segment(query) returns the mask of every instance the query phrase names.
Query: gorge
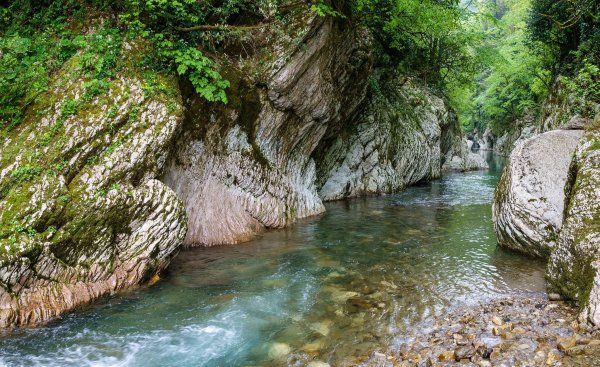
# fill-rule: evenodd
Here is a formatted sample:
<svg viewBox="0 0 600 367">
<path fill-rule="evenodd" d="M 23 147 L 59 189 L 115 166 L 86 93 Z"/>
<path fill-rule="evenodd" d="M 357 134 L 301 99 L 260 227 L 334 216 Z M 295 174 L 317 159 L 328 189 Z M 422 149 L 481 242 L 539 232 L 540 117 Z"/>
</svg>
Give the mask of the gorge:
<svg viewBox="0 0 600 367">
<path fill-rule="evenodd" d="M 580 34 L 563 56 L 562 43 L 523 67 L 539 81 L 528 83 L 516 68 L 509 78 L 496 63 L 515 63 L 493 53 L 519 54 L 542 28 L 534 17 L 544 1 L 427 1 L 234 1 L 229 4 L 189 1 L 83 1 L 35 2 L 20 0 L 1 8 L 0 85 L 3 89 L 0 162 L 0 365 L 54 366 L 65 365 L 299 366 L 444 365 L 462 362 L 478 365 L 590 365 L 600 354 L 597 331 L 600 324 L 600 179 L 599 140 L 600 72 L 594 57 L 596 40 Z M 486 329 L 509 327 L 512 334 L 473 335 L 474 341 L 440 321 L 448 317 L 464 318 L 469 312 L 483 315 Z M 582 29 L 597 29 L 598 1 L 564 2 L 566 8 L 551 8 L 559 15 L 575 9 Z M 529 328 L 517 338 L 503 301 L 525 313 L 537 311 L 549 325 Z M 437 327 L 447 332 L 453 348 L 435 344 Z M 556 55 L 560 70 L 544 69 L 547 55 Z M 564 337 L 576 339 L 575 345 L 561 346 Z M 531 332 L 539 339 L 523 347 Z"/>
</svg>

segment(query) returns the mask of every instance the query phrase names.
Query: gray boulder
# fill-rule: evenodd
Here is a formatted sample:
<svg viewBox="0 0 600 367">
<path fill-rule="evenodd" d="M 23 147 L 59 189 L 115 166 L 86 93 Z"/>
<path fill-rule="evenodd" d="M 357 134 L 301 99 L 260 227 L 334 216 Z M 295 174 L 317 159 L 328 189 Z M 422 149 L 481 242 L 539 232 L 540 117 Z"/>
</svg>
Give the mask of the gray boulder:
<svg viewBox="0 0 600 367">
<path fill-rule="evenodd" d="M 572 155 L 583 132 L 575 131 L 557 130 L 538 135 L 518 143 L 511 155 L 510 160 L 502 175 L 496 191 L 493 206 L 494 226 L 500 246 L 529 255 L 547 258 L 556 244 L 563 219 L 565 196 L 564 191 Z"/>
<path fill-rule="evenodd" d="M 566 190 L 568 194 L 566 215 L 556 248 L 551 256 L 548 268 L 548 279 L 552 290 L 560 293 L 570 299 L 578 301 L 582 310 L 580 317 L 581 321 L 599 327 L 600 323 L 600 131 L 587 133 L 578 146 L 569 173 L 569 180 Z"/>
</svg>

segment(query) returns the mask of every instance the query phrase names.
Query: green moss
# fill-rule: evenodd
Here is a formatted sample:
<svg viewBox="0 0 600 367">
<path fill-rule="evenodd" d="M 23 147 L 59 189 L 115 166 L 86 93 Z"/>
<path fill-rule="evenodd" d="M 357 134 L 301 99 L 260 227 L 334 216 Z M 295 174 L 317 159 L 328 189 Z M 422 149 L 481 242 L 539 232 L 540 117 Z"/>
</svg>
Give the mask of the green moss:
<svg viewBox="0 0 600 367">
<path fill-rule="evenodd" d="M 95 237 L 110 227 L 111 236 L 127 232 L 130 219 L 130 195 L 121 192 L 124 184 L 120 182 L 125 173 L 116 171 L 108 179 L 111 184 L 97 191 L 114 191 L 118 193 L 117 203 L 107 208 L 95 206 L 98 197 L 90 198 L 86 195 L 86 188 L 71 183 L 79 174 L 87 173 L 107 155 L 111 154 L 132 139 L 126 128 L 128 124 L 139 121 L 141 109 L 136 103 L 124 118 L 118 114 L 118 104 L 124 104 L 129 96 L 129 85 L 121 85 L 120 78 L 140 80 L 142 72 L 132 58 L 140 57 L 142 49 L 136 48 L 122 62 L 128 67 L 117 78 L 105 73 L 79 54 L 72 57 L 54 77 L 52 87 L 47 93 L 41 95 L 25 111 L 22 123 L 11 130 L 1 130 L 4 138 L 12 141 L 2 152 L 0 168 L 9 167 L 19 155 L 22 163 L 0 182 L 0 199 L 4 201 L 3 211 L 0 215 L 0 262 L 8 261 L 16 256 L 35 256 L 40 253 L 43 242 L 51 240 L 52 250 L 66 263 L 74 264 L 81 254 L 86 254 L 92 258 L 94 249 L 89 245 L 97 242 Z M 176 79 L 157 74 L 152 77 L 156 85 L 148 98 L 163 103 L 170 102 L 171 116 L 182 116 L 181 100 Z M 31 186 L 41 183 L 42 178 L 49 180 L 52 192 L 44 193 L 47 204 L 52 205 L 39 220 L 28 226 L 23 225 L 32 196 Z M 74 137 L 65 134 L 65 127 L 68 123 L 72 135 L 75 128 L 81 141 L 67 151 L 64 146 Z M 93 139 L 85 139 L 87 124 L 103 124 Z M 140 132 L 150 127 L 157 134 L 165 127 L 157 121 L 148 121 L 140 127 Z M 56 123 L 46 126 L 40 126 L 40 119 L 45 117 L 49 119 L 57 118 Z M 59 179 L 66 179 L 69 188 L 57 190 Z M 121 95 L 121 100 L 113 99 L 112 95 Z M 4 244 L 8 245 L 9 251 L 1 250 Z M 75 95 L 83 96 L 76 100 Z M 24 246 L 12 246 L 18 243 Z M 107 93 L 109 87 L 113 92 Z"/>
</svg>

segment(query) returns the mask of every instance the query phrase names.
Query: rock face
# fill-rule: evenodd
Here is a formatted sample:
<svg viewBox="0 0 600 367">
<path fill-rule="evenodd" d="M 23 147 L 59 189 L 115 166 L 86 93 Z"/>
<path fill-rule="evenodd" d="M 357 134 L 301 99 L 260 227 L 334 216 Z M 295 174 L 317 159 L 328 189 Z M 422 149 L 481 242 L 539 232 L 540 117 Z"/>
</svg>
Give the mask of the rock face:
<svg viewBox="0 0 600 367">
<path fill-rule="evenodd" d="M 422 87 L 395 79 L 386 89 L 387 96 L 367 92 L 372 70 L 370 34 L 340 18 L 319 17 L 306 10 L 285 24 L 287 33 L 273 27 L 256 30 L 254 49 L 243 57 L 236 53 L 221 71 L 230 84 L 228 105 L 205 102 L 182 81 L 156 74 L 152 82 L 143 68 L 143 45 L 123 44 L 120 73 L 109 78 L 106 91 L 91 93 L 89 81 L 81 73 L 77 54 L 64 67 L 47 92 L 28 108 L 23 122 L 14 129 L 3 131 L 0 153 L 0 327 L 37 324 L 102 296 L 142 283 L 168 265 L 170 257 L 183 242 L 187 245 L 231 244 L 248 240 L 265 228 L 281 228 L 300 218 L 324 212 L 323 200 L 398 190 L 410 184 L 439 176 L 442 168 L 463 170 L 481 165 L 469 152 L 454 114 L 442 99 Z"/>
<path fill-rule="evenodd" d="M 568 299 L 577 301 L 581 309 L 580 321 L 600 328 L 600 131 L 596 129 L 585 133 L 581 130 L 555 130 L 536 136 L 517 145 L 499 183 L 494 202 L 494 223 L 500 245 L 530 255 L 549 258 L 547 277 L 549 284 L 549 291 L 559 293 Z M 567 121 L 566 128 L 576 128 L 583 125 L 578 116 Z"/>
<path fill-rule="evenodd" d="M 181 242 L 186 230 L 185 212 L 182 204 L 171 190 L 155 178 L 159 176 L 170 144 L 182 118 L 181 101 L 174 79 L 162 80 L 172 93 L 167 96 L 160 92 L 150 97 L 143 90 L 144 82 L 136 73 L 137 60 L 132 59 L 126 71 L 112 79 L 108 92 L 92 98 L 86 94 L 84 80 L 64 84 L 77 60 L 77 55 L 64 68 L 52 87 L 52 92 L 28 109 L 22 124 L 7 132 L 0 151 L 0 327 L 38 323 L 104 295 L 135 285 L 167 266 L 171 255 Z"/>
<path fill-rule="evenodd" d="M 600 327 L 600 131 L 587 133 L 578 145 L 569 173 L 569 181 L 567 188 L 568 199 L 565 218 L 556 249 L 551 256 L 548 269 L 548 277 L 551 287 L 570 299 L 577 300 L 582 308 L 581 321 Z"/>
<path fill-rule="evenodd" d="M 223 109 L 213 106 L 199 105 L 188 112 L 186 131 L 164 177 L 165 183 L 174 189 L 185 204 L 189 220 L 189 230 L 185 241 L 187 245 L 231 244 L 247 240 L 264 228 L 281 228 L 298 219 L 324 212 L 324 207 L 316 189 L 316 164 L 311 156 L 329 126 L 339 124 L 348 119 L 365 97 L 367 81 L 371 65 L 368 34 L 360 29 L 351 29 L 330 18 L 314 17 L 303 23 L 305 28 L 297 32 L 305 35 L 294 49 L 281 48 L 261 77 L 265 80 L 263 87 L 250 86 L 250 82 L 243 78 L 230 88 L 234 95 L 230 104 Z"/>
<path fill-rule="evenodd" d="M 488 169 L 489 167 L 483 155 L 476 153 L 471 150 L 471 141 L 464 139 L 461 144 L 455 145 L 459 149 L 451 150 L 446 152 L 444 162 L 442 166 L 442 172 L 446 172 L 457 171 L 462 172 Z M 460 134 L 453 134 L 454 137 L 460 137 Z M 460 140 L 454 140 L 458 142 Z"/>
<path fill-rule="evenodd" d="M 363 109 L 349 124 L 340 128 L 331 128 L 315 155 L 317 164 L 319 195 L 324 200 L 333 200 L 367 194 L 395 192 L 420 181 L 439 177 L 444 163 L 444 170 L 466 170 L 488 168 L 482 157 L 469 152 L 459 130 L 456 116 L 443 99 L 437 96 L 410 80 L 397 77 L 383 83 L 382 87 L 370 90 L 372 96 Z"/>
<path fill-rule="evenodd" d="M 539 135 L 519 143 L 512 153 L 508 165 L 505 169 L 497 188 L 493 205 L 494 226 L 500 246 L 532 256 L 548 257 L 555 246 L 562 223 L 565 199 L 564 190 L 571 158 L 579 139 L 582 135 L 582 131 L 556 130 Z"/>
</svg>

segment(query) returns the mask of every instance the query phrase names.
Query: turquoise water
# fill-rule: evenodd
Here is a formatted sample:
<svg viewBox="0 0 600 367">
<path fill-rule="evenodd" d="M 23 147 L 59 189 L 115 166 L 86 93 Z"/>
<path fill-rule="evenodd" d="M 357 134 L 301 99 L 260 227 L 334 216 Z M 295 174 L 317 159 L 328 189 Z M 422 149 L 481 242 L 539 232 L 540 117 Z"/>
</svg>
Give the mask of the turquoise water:
<svg viewBox="0 0 600 367">
<path fill-rule="evenodd" d="M 254 241 L 240 245 L 181 251 L 173 262 L 168 275 L 156 285 L 107 299 L 84 310 L 70 314 L 43 328 L 17 331 L 0 339 L 0 366 L 267 366 L 288 365 L 303 366 L 315 361 L 327 362 L 332 366 L 354 365 L 373 350 L 393 345 L 408 329 L 420 327 L 452 308 L 511 294 L 544 291 L 543 264 L 497 250 L 491 220 L 491 201 L 502 160 L 493 156 L 491 171 L 449 175 L 441 180 L 411 188 L 397 195 L 349 200 L 328 204 L 325 215 L 302 221 L 288 229 L 268 232 Z"/>
</svg>

